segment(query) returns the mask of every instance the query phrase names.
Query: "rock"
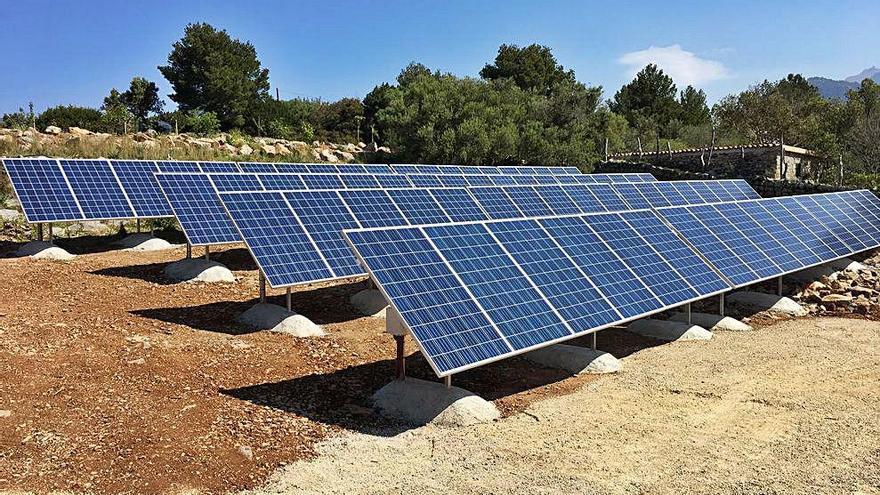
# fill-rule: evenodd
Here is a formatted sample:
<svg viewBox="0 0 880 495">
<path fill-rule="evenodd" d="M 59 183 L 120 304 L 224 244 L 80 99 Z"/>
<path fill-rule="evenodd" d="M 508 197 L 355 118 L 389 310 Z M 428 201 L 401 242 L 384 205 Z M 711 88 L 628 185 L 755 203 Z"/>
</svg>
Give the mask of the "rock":
<svg viewBox="0 0 880 495">
<path fill-rule="evenodd" d="M 343 152 L 339 152 L 339 154 L 343 161 L 349 162 L 353 162 L 355 159 L 354 155 L 348 152 L 342 151 Z"/>
<path fill-rule="evenodd" d="M 303 316 L 276 305 L 264 303 L 255 305 L 243 313 L 237 318 L 239 322 L 259 330 L 265 330 L 278 333 L 283 333 L 300 338 L 322 336 L 326 334 L 320 326 Z"/>
<path fill-rule="evenodd" d="M 847 305 L 854 300 L 852 296 L 845 295 L 832 293 L 821 298 L 821 302 L 824 304 L 843 305 Z"/>
<path fill-rule="evenodd" d="M 330 163 L 336 163 L 339 161 L 334 152 L 328 149 L 326 150 L 321 151 L 320 156 L 326 161 Z"/>
<path fill-rule="evenodd" d="M 789 298 L 765 293 L 746 291 L 738 291 L 727 296 L 727 300 L 732 306 L 736 306 L 747 310 L 768 311 L 774 313 L 792 316 L 806 316 L 807 312 L 802 306 Z"/>
<path fill-rule="evenodd" d="M 165 276 L 173 280 L 184 282 L 219 283 L 230 283 L 235 282 L 235 277 L 229 269 L 216 261 L 206 260 L 202 258 L 192 258 L 178 261 L 167 265 L 163 272 Z"/>
<path fill-rule="evenodd" d="M 127 364 L 132 365 L 141 365 L 145 364 L 145 359 L 143 358 L 140 358 L 128 361 L 127 360 Z"/>
<path fill-rule="evenodd" d="M 872 297 L 877 292 L 870 288 L 857 285 L 849 287 L 849 292 L 854 296 L 858 296 L 862 295 L 868 298 Z"/>
<path fill-rule="evenodd" d="M 253 460 L 253 451 L 251 447 L 243 445 L 238 447 L 238 452 L 244 457 L 249 460 Z"/>
<path fill-rule="evenodd" d="M 12 415 L 12 411 L 10 410 L 0 410 L 0 418 L 7 418 L 11 416 Z"/>
<path fill-rule="evenodd" d="M 501 416 L 494 404 L 464 389 L 456 387 L 446 388 L 443 384 L 408 377 L 403 380 L 396 380 L 389 383 L 376 392 L 372 397 L 374 407 L 384 415 L 396 418 L 410 424 L 421 425 L 429 423 L 440 426 L 467 426 L 494 421 Z"/>
<path fill-rule="evenodd" d="M 51 126 L 46 127 L 45 132 L 47 134 L 53 135 L 57 135 L 62 133 L 62 129 L 59 127 L 53 125 L 49 125 Z"/>
<path fill-rule="evenodd" d="M 24 219 L 23 214 L 17 210 L 5 209 L 0 209 L 0 220 L 7 221 L 15 221 L 20 219 Z"/>
<path fill-rule="evenodd" d="M 77 127 L 69 127 L 68 129 L 68 133 L 74 136 L 79 137 L 89 136 L 93 134 L 91 131 Z"/>
<path fill-rule="evenodd" d="M 238 149 L 238 153 L 244 156 L 248 156 L 252 154 L 253 152 L 253 148 L 251 148 L 248 144 L 244 144 Z"/>
<path fill-rule="evenodd" d="M 278 154 L 274 145 L 265 144 L 261 146 L 261 151 L 265 154 L 269 155 L 273 155 Z"/>
<path fill-rule="evenodd" d="M 137 251 L 155 251 L 173 248 L 174 246 L 163 239 L 155 237 L 148 233 L 138 233 L 129 235 L 115 243 L 117 245 L 123 247 L 121 248 Z"/>
<path fill-rule="evenodd" d="M 693 312 L 691 315 L 691 322 L 704 328 L 712 332 L 721 331 L 749 331 L 753 328 L 747 324 L 733 318 L 716 314 Z M 674 321 L 687 322 L 687 313 L 682 312 L 672 315 L 670 319 Z"/>
<path fill-rule="evenodd" d="M 365 289 L 354 294 L 350 300 L 351 304 L 363 315 L 379 318 L 385 318 L 388 304 L 381 292 L 376 289 Z"/>
<path fill-rule="evenodd" d="M 275 153 L 285 155 L 291 154 L 290 149 L 289 149 L 283 144 L 279 143 L 274 144 Z"/>
<path fill-rule="evenodd" d="M 68 261 L 74 259 L 75 255 L 68 253 L 66 250 L 44 241 L 32 241 L 19 248 L 16 252 L 16 256 L 23 257 L 28 256 L 35 259 L 46 259 L 58 261 Z"/>
</svg>

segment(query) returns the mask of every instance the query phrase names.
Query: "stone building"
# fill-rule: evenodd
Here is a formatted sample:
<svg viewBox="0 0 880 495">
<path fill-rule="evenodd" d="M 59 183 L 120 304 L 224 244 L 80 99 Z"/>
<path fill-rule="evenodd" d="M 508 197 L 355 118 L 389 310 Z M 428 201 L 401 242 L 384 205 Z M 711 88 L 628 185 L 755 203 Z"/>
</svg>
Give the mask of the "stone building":
<svg viewBox="0 0 880 495">
<path fill-rule="evenodd" d="M 787 145 L 770 144 L 766 145 L 733 146 L 669 151 L 639 153 L 635 152 L 610 155 L 608 161 L 647 162 L 660 166 L 708 174 L 716 177 L 747 178 L 762 177 L 775 180 L 802 181 L 810 181 L 815 180 L 822 167 L 822 158 L 814 152 L 806 149 Z"/>
</svg>

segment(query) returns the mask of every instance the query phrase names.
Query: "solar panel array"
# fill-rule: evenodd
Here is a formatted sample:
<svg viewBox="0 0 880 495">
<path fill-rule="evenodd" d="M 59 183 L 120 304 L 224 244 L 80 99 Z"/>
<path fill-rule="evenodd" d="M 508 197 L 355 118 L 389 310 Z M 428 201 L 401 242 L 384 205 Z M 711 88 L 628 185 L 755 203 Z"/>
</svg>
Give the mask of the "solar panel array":
<svg viewBox="0 0 880 495">
<path fill-rule="evenodd" d="M 368 272 L 414 336 L 437 375 L 444 376 L 641 317 L 711 295 L 880 246 L 880 201 L 867 190 L 794 197 L 744 200 L 734 202 L 546 218 L 348 230 L 344 234 Z"/>
<path fill-rule="evenodd" d="M 632 209 L 610 184 L 564 186 L 522 186 L 458 188 L 367 189 L 283 192 L 279 191 L 220 192 L 218 196 L 228 211 L 233 232 L 223 232 L 226 239 L 244 240 L 272 287 L 284 287 L 323 280 L 351 277 L 364 274 L 345 244 L 341 233 L 344 229 L 459 222 L 618 211 Z M 709 190 L 727 191 L 740 190 L 733 180 L 713 183 Z M 267 209 L 267 203 L 274 217 L 253 217 L 253 209 Z M 189 214 L 180 212 L 176 207 L 175 212 L 186 231 Z M 740 192 L 738 199 L 747 199 L 754 196 L 754 190 L 748 193 Z M 193 214 L 204 215 L 204 207 L 198 206 L 191 209 Z M 201 195 L 179 193 L 175 196 L 200 199 Z M 324 267 L 315 270 L 315 259 L 324 259 Z M 284 232 L 292 234 L 289 239 L 282 235 L 278 225 L 284 225 Z M 193 233 L 187 232 L 191 242 L 198 239 Z M 663 200 L 662 205 L 668 205 L 670 200 Z M 211 235 L 217 231 L 212 224 Z M 219 213 L 210 218 L 220 218 Z M 169 197 L 174 202 L 173 192 Z"/>
<path fill-rule="evenodd" d="M 438 166 L 434 165 L 395 165 L 264 163 L 110 160 L 99 159 L 76 160 L 39 158 L 35 159 L 2 159 L 3 163 L 29 222 L 41 222 L 165 217 L 173 214 L 152 174 L 159 172 L 213 173 L 257 173 L 338 174 L 346 177 L 347 187 L 406 187 L 430 177 L 444 185 L 489 185 L 495 184 L 494 176 L 500 181 L 526 184 L 595 181 L 580 174 L 575 167 L 503 167 Z M 655 179 L 649 174 L 623 174 L 604 177 L 600 180 L 642 181 Z M 368 175 L 381 176 L 399 176 L 374 186 Z M 336 187 L 325 183 L 322 188 Z M 360 179 L 348 174 L 361 174 Z M 436 179 L 439 174 L 449 178 Z M 480 176 L 476 179 L 466 173 Z"/>
</svg>

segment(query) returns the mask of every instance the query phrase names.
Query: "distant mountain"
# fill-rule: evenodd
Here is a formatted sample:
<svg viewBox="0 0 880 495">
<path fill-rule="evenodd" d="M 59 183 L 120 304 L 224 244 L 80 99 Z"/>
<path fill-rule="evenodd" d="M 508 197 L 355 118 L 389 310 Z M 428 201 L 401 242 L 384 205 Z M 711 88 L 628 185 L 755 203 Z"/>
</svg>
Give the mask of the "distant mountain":
<svg viewBox="0 0 880 495">
<path fill-rule="evenodd" d="M 880 68 L 876 67 L 872 67 L 862 71 L 859 74 L 848 77 L 843 80 L 835 80 L 823 77 L 812 77 L 807 79 L 813 86 L 817 88 L 822 96 L 827 99 L 845 99 L 848 91 L 853 90 L 857 90 L 864 79 L 870 78 L 879 83 L 880 83 Z"/>
</svg>

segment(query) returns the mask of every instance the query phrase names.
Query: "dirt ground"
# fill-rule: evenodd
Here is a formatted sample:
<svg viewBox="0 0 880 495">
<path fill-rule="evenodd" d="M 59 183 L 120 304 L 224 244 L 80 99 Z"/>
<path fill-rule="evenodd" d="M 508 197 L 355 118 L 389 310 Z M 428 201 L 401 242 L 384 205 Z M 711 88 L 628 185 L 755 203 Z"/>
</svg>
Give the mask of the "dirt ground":
<svg viewBox="0 0 880 495">
<path fill-rule="evenodd" d="M 102 251 L 107 240 L 94 239 L 69 246 L 72 251 L 93 251 L 68 263 L 0 258 L 0 490 L 90 493 L 218 493 L 245 490 L 298 493 L 394 493 L 416 490 L 426 493 L 610 493 L 675 492 L 784 493 L 808 491 L 873 493 L 880 490 L 880 357 L 880 324 L 861 320 L 817 319 L 778 323 L 749 334 L 720 334 L 711 342 L 668 345 L 613 329 L 599 334 L 599 347 L 625 359 L 625 372 L 612 377 L 572 377 L 513 358 L 456 376 L 456 384 L 494 401 L 506 416 L 493 424 L 455 431 L 426 427 L 410 430 L 390 424 L 369 410 L 369 395 L 393 377 L 393 342 L 384 332 L 384 321 L 357 316 L 347 299 L 365 285 L 361 282 L 305 287 L 294 293 L 294 308 L 328 329 L 327 338 L 304 339 L 253 331 L 234 323 L 235 316 L 256 302 L 257 273 L 243 248 L 218 251 L 214 257 L 233 269 L 239 281 L 226 285 L 172 284 L 160 275 L 164 264 L 183 257 L 183 249 L 155 253 Z M 408 375 L 436 380 L 417 353 L 408 362 Z"/>
</svg>

